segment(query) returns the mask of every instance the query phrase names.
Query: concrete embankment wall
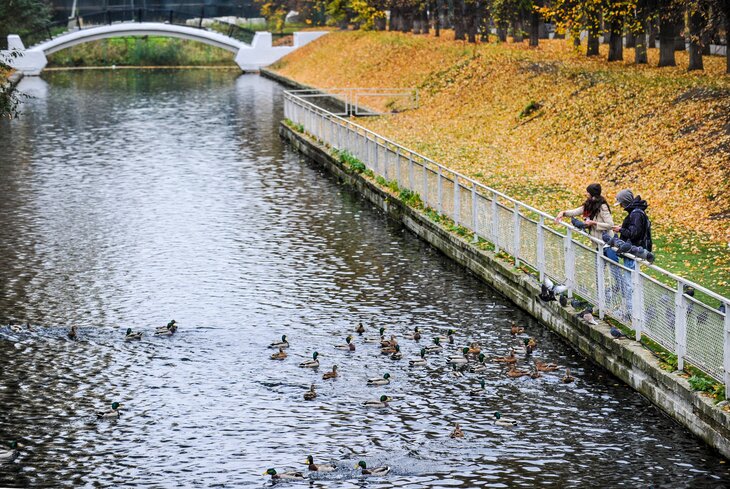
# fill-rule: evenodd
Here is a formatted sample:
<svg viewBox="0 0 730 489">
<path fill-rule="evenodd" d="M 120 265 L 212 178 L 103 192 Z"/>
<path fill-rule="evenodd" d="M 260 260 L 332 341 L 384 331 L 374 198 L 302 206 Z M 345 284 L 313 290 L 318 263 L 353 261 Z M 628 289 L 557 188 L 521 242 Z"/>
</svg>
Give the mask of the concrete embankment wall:
<svg viewBox="0 0 730 489">
<path fill-rule="evenodd" d="M 730 459 L 730 414 L 714 404 L 712 400 L 691 389 L 686 379 L 675 373 L 670 373 L 660 368 L 658 360 L 638 342 L 627 340 L 616 341 L 609 335 L 609 325 L 601 320 L 595 327 L 577 319 L 572 308 L 563 308 L 556 302 L 545 304 L 537 299 L 538 289 L 536 284 L 510 264 L 496 257 L 494 253 L 481 250 L 429 219 L 425 214 L 407 205 L 366 177 L 352 172 L 331 155 L 327 149 L 307 135 L 295 131 L 282 122 L 279 133 L 300 152 L 322 165 L 339 179 L 350 185 L 393 219 L 400 221 L 410 230 L 452 259 L 470 270 L 478 277 L 504 295 L 543 324 L 559 334 L 577 350 L 603 367 L 643 395 L 654 404 L 726 457 Z"/>
</svg>

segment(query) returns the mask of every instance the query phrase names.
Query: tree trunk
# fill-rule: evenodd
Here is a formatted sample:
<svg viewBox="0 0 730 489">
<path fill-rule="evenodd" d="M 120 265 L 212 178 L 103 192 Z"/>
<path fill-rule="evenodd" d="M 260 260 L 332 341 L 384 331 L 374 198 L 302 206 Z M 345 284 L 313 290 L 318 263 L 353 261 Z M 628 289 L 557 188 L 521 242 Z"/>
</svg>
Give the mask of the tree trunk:
<svg viewBox="0 0 730 489">
<path fill-rule="evenodd" d="M 465 34 L 464 15 L 464 4 L 463 0 L 455 0 L 454 5 L 454 24 L 455 40 L 465 40 L 466 38 Z"/>
<path fill-rule="evenodd" d="M 579 48 L 581 45 L 581 41 L 579 33 L 578 35 L 574 36 L 573 39 L 573 45 L 575 48 Z"/>
<path fill-rule="evenodd" d="M 627 48 L 635 48 L 636 46 L 636 37 L 634 33 L 631 29 L 626 30 L 625 39 L 626 39 L 625 46 Z"/>
<path fill-rule="evenodd" d="M 726 47 L 726 73 L 730 75 L 730 0 L 724 0 L 722 6 L 724 11 L 725 23 L 725 30 L 727 42 Z"/>
<path fill-rule="evenodd" d="M 521 19 L 518 19 L 513 22 L 513 42 L 516 43 L 521 43 L 523 42 L 523 38 L 522 23 Z"/>
<path fill-rule="evenodd" d="M 428 35 L 430 32 L 430 27 L 429 12 L 424 8 L 422 11 L 422 34 Z"/>
<path fill-rule="evenodd" d="M 396 7 L 393 7 L 390 12 L 390 17 L 388 27 L 388 31 L 398 31 L 399 27 L 400 9 Z"/>
<path fill-rule="evenodd" d="M 477 25 L 477 11 L 476 7 L 475 0 L 467 0 L 465 3 L 465 17 L 466 29 L 469 43 L 476 43 Z"/>
<path fill-rule="evenodd" d="M 602 43 L 605 44 L 610 44 L 610 29 L 609 25 L 602 16 L 601 19 L 601 27 L 603 35 L 602 38 Z"/>
<path fill-rule="evenodd" d="M 675 51 L 682 51 L 686 50 L 686 40 L 684 34 L 685 23 L 684 19 L 684 15 L 682 14 L 680 19 L 677 23 L 675 34 Z"/>
<path fill-rule="evenodd" d="M 659 30 L 660 52 L 659 67 L 670 66 L 676 66 L 675 55 L 675 36 L 676 22 L 671 17 L 668 12 L 662 12 L 660 20 Z"/>
<path fill-rule="evenodd" d="M 647 24 L 646 17 L 646 11 L 644 7 L 640 7 L 637 11 L 639 31 L 635 33 L 635 64 L 648 64 L 647 47 L 647 35 L 646 28 Z"/>
<path fill-rule="evenodd" d="M 587 56 L 599 56 L 599 42 L 598 35 L 590 30 L 588 31 L 587 46 Z"/>
<path fill-rule="evenodd" d="M 432 15 L 434 22 L 435 37 L 440 37 L 441 22 L 440 9 L 441 0 L 436 0 L 433 5 L 434 11 L 433 9 Z"/>
<path fill-rule="evenodd" d="M 704 21 L 702 13 L 696 5 L 693 9 L 690 5 L 688 13 L 689 19 L 689 35 L 690 39 L 689 52 L 689 62 L 688 71 L 699 70 L 703 70 L 703 60 L 701 38 L 702 29 L 704 25 Z"/>
<path fill-rule="evenodd" d="M 657 20 L 653 19 L 649 21 L 648 28 L 648 36 L 647 47 L 652 49 L 656 49 L 656 43 L 658 35 L 658 30 L 656 22 Z"/>
<path fill-rule="evenodd" d="M 530 47 L 537 47 L 539 44 L 539 34 L 540 16 L 538 12 L 533 8 L 530 14 L 530 21 L 529 44 Z M 535 6 L 537 6 L 537 2 L 535 2 Z"/>
<path fill-rule="evenodd" d="M 615 19 L 610 24 L 610 31 L 609 46 L 608 61 L 623 61 L 623 28 L 621 19 Z"/>
<path fill-rule="evenodd" d="M 507 27 L 503 24 L 499 24 L 496 29 L 497 33 L 498 40 L 501 42 L 506 42 L 507 40 Z"/>
<path fill-rule="evenodd" d="M 481 14 L 480 17 L 480 42 L 489 42 L 489 16 L 488 5 L 486 1 L 482 0 L 480 3 L 480 7 L 479 9 Z"/>
</svg>

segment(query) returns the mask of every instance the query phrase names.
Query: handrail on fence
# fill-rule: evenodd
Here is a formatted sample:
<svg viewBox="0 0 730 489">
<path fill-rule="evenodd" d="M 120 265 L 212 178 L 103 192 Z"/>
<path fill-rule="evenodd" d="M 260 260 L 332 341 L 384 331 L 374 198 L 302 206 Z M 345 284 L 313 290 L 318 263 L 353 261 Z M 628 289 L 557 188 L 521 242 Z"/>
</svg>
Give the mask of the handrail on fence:
<svg viewBox="0 0 730 489">
<path fill-rule="evenodd" d="M 335 100 L 344 106 L 344 112 L 328 112 L 334 115 L 375 116 L 396 112 L 398 110 L 392 109 L 388 112 L 380 112 L 361 103 L 363 98 L 388 97 L 391 105 L 397 99 L 406 100 L 406 105 L 400 110 L 409 110 L 418 108 L 419 100 L 418 88 L 374 88 L 346 87 L 348 88 L 306 89 L 291 90 L 287 93 L 292 93 L 301 98 Z"/>
<path fill-rule="evenodd" d="M 523 262 L 537 272 L 541 281 L 546 277 L 567 285 L 569 297 L 576 293 L 598 307 L 600 317 L 608 316 L 635 331 L 637 341 L 644 335 L 677 355 L 677 369 L 683 370 L 685 359 L 710 376 L 724 383 L 726 396 L 730 398 L 730 299 L 648 262 L 636 259 L 634 268 L 626 267 L 605 256 L 602 250 L 604 243 L 567 223 L 555 223 L 551 215 L 461 174 L 368 129 L 347 118 L 351 113 L 336 114 L 307 100 L 316 97 L 337 96 L 338 92 L 357 89 L 329 89 L 325 92 L 314 90 L 285 91 L 285 117 L 303 127 L 306 131 L 333 148 L 350 152 L 376 174 L 397 181 L 399 188 L 406 188 L 421 196 L 423 203 L 452 219 L 457 224 L 472 231 L 474 235 L 492 243 L 497 251 L 503 250 L 514 258 L 516 267 Z M 694 290 L 705 294 L 707 298 L 694 297 Z M 652 271 L 653 277 L 641 270 Z M 584 245 L 581 240 L 593 246 Z"/>
</svg>

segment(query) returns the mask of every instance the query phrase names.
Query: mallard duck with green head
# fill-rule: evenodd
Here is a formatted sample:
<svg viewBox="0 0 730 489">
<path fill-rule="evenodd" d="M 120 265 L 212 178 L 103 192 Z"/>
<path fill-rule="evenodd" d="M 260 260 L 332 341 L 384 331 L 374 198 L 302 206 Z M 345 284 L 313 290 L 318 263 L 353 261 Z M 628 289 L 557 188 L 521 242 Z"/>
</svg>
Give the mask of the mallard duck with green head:
<svg viewBox="0 0 730 489">
<path fill-rule="evenodd" d="M 177 331 L 178 327 L 174 319 L 164 328 L 161 328 L 155 331 L 154 336 L 171 336 Z"/>
<path fill-rule="evenodd" d="M 302 472 L 294 471 L 279 473 L 273 468 L 271 468 L 264 472 L 264 475 L 270 475 L 272 481 L 281 480 L 301 480 L 305 478 Z"/>
<path fill-rule="evenodd" d="M 4 462 L 8 462 L 14 460 L 18 456 L 19 452 L 19 446 L 17 442 L 12 440 L 5 445 L 9 448 L 0 448 L 0 463 Z"/>
<path fill-rule="evenodd" d="M 451 375 L 452 377 L 459 378 L 464 377 L 464 370 L 460 366 L 456 364 L 452 364 L 452 368 Z"/>
<path fill-rule="evenodd" d="M 140 340 L 141 340 L 143 332 L 133 332 L 131 328 L 127 328 L 125 336 L 125 341 Z"/>
<path fill-rule="evenodd" d="M 485 363 L 487 357 L 482 353 L 480 353 L 477 358 L 476 364 L 469 364 L 468 370 L 473 373 L 478 373 L 486 371 L 487 367 Z"/>
<path fill-rule="evenodd" d="M 443 346 L 441 345 L 441 341 L 440 337 L 436 337 L 432 339 L 434 344 L 427 347 L 426 348 L 426 352 L 429 353 L 437 353 L 442 351 L 443 350 Z"/>
<path fill-rule="evenodd" d="M 456 365 L 464 365 L 469 363 L 469 347 L 463 347 L 462 350 L 462 355 L 454 356 L 449 357 L 449 363 Z"/>
<path fill-rule="evenodd" d="M 348 335 L 345 340 L 347 342 L 344 344 L 335 345 L 335 348 L 340 350 L 355 351 L 355 345 L 352 341 L 353 337 Z"/>
<path fill-rule="evenodd" d="M 379 336 L 376 338 L 368 338 L 364 339 L 364 343 L 380 343 L 386 339 L 384 337 L 385 327 L 381 327 L 380 329 L 379 327 Z"/>
<path fill-rule="evenodd" d="M 287 339 L 287 335 L 282 335 L 280 341 L 276 341 L 271 343 L 268 348 L 278 349 L 282 349 L 281 348 L 285 349 L 289 347 L 289 343 Z"/>
<path fill-rule="evenodd" d="M 393 399 L 385 395 L 381 395 L 379 400 L 373 400 L 365 401 L 364 404 L 366 407 L 385 408 L 389 407 L 389 403 Z"/>
<path fill-rule="evenodd" d="M 395 347 L 395 351 L 390 355 L 390 359 L 393 360 L 401 360 L 402 358 L 402 353 L 399 345 L 396 345 Z"/>
<path fill-rule="evenodd" d="M 449 344 L 453 344 L 454 342 L 455 329 L 448 329 L 445 336 L 438 336 L 440 342 L 448 342 Z"/>
<path fill-rule="evenodd" d="M 421 348 L 420 355 L 418 358 L 412 359 L 409 360 L 409 366 L 414 367 L 421 366 L 425 366 L 427 365 L 427 361 L 425 357 L 426 355 L 426 350 L 425 348 Z"/>
<path fill-rule="evenodd" d="M 155 332 L 158 333 L 156 332 L 164 333 L 174 327 L 176 329 L 177 329 L 176 322 L 173 318 L 166 326 L 156 328 Z"/>
<path fill-rule="evenodd" d="M 304 368 L 318 368 L 320 364 L 318 359 L 319 355 L 318 352 L 315 351 L 312 356 L 312 360 L 308 360 L 303 362 L 299 364 L 299 367 Z"/>
<path fill-rule="evenodd" d="M 504 418 L 499 411 L 494 413 L 494 418 L 493 424 L 499 426 L 506 426 L 510 427 L 518 424 L 517 420 L 509 418 Z"/>
<path fill-rule="evenodd" d="M 336 470 L 336 467 L 334 465 L 320 464 L 314 464 L 314 460 L 312 455 L 308 455 L 306 463 L 308 466 L 308 470 L 314 472 L 331 472 Z"/>
<path fill-rule="evenodd" d="M 359 468 L 362 469 L 362 475 L 380 476 L 384 476 L 390 472 L 391 468 L 387 466 L 368 468 L 365 461 L 359 461 L 355 468 Z"/>
<path fill-rule="evenodd" d="M 111 405 L 111 409 L 106 411 L 101 411 L 96 413 L 97 418 L 101 419 L 104 418 L 110 419 L 111 418 L 120 418 L 121 414 L 120 408 L 124 406 L 118 402 L 113 402 Z"/>
<path fill-rule="evenodd" d="M 478 396 L 482 395 L 486 392 L 485 383 L 485 379 L 481 378 L 479 382 L 479 387 L 476 388 L 469 391 L 469 395 L 472 396 Z"/>
<path fill-rule="evenodd" d="M 367 385 L 372 385 L 370 386 L 379 385 L 386 385 L 390 383 L 390 375 L 389 373 L 385 373 L 382 378 L 371 378 L 367 380 Z"/>
</svg>

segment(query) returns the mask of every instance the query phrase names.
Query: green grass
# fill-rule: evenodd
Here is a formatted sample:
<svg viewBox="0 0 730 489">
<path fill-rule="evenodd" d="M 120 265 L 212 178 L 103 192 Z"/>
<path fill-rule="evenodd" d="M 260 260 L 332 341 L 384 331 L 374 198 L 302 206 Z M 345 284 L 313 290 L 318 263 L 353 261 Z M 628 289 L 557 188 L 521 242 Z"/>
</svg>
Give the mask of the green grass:
<svg viewBox="0 0 730 489">
<path fill-rule="evenodd" d="M 49 56 L 49 66 L 62 67 L 119 66 L 236 66 L 233 55 L 228 51 L 198 42 L 165 37 L 151 36 L 147 37 L 125 37 L 108 39 L 86 43 L 62 50 Z"/>
</svg>

